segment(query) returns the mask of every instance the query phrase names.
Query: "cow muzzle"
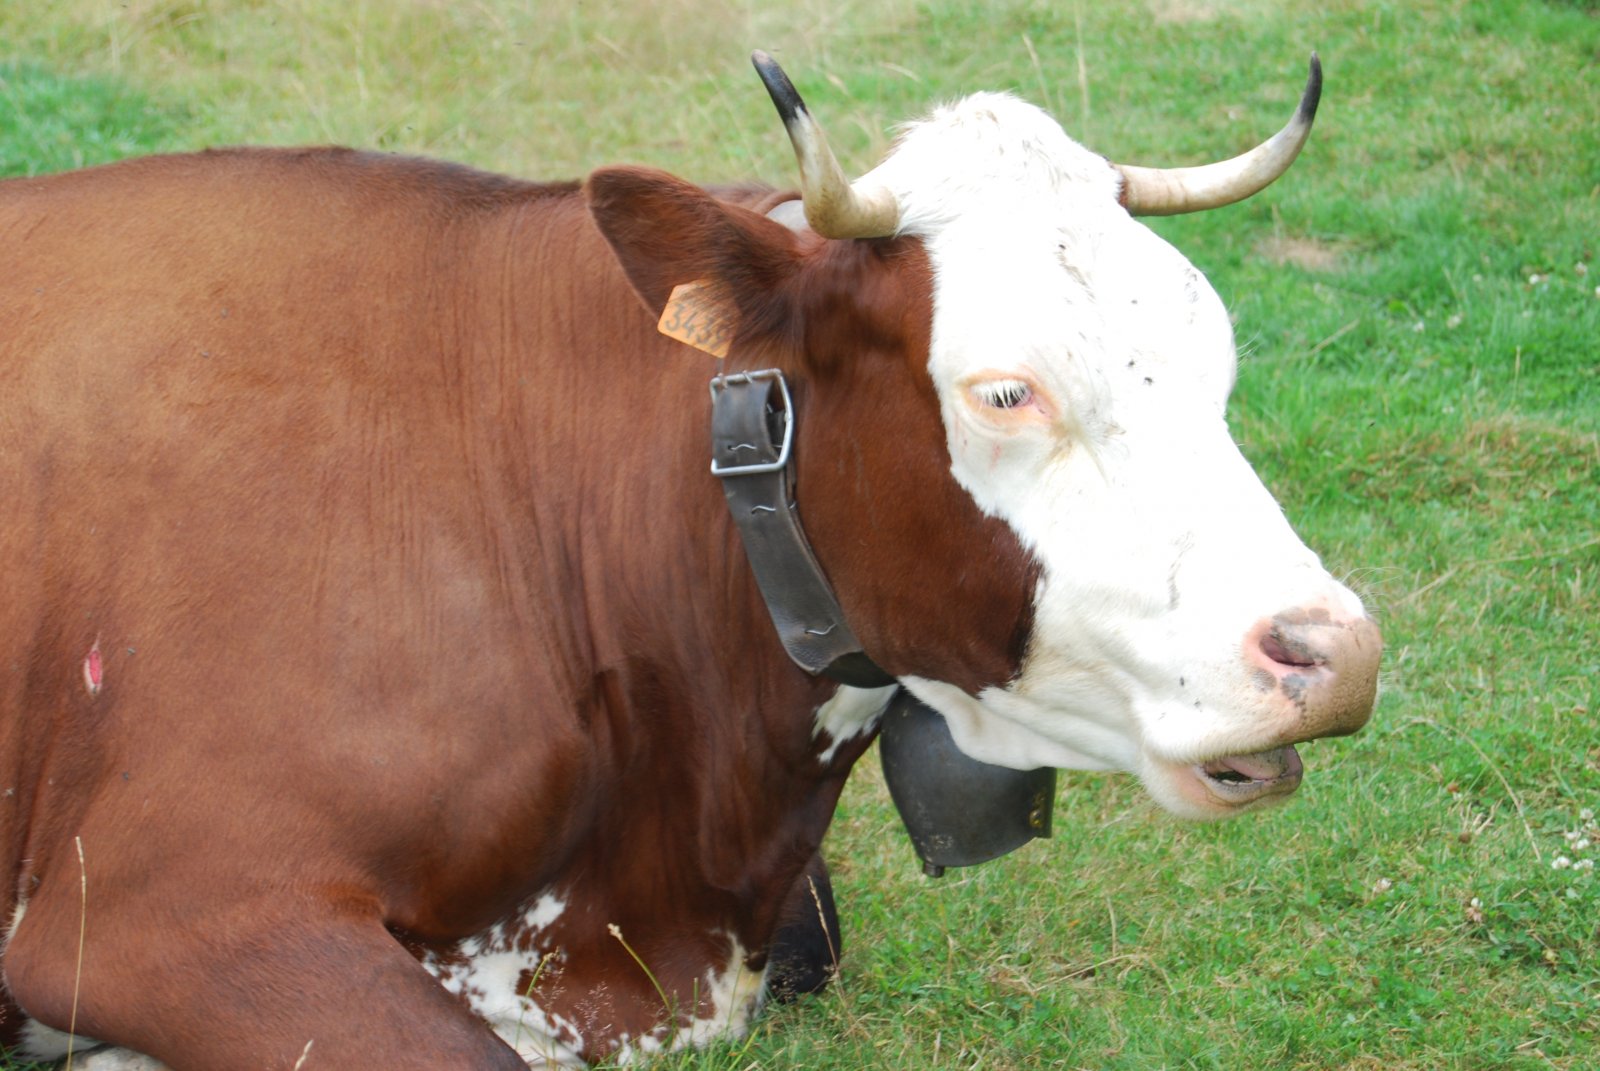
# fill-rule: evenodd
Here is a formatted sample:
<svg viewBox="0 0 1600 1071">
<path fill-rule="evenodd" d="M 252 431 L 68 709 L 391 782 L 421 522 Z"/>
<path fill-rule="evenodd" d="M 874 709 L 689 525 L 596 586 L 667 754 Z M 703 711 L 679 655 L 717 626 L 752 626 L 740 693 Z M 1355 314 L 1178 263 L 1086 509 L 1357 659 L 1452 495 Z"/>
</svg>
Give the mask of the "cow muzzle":
<svg viewBox="0 0 1600 1071">
<path fill-rule="evenodd" d="M 1221 756 L 1195 764 L 1189 771 L 1212 805 L 1232 811 L 1289 796 L 1299 787 L 1305 770 L 1295 745 L 1318 738 L 1352 734 L 1368 722 L 1375 700 L 1382 641 L 1378 628 L 1369 618 L 1339 613 L 1323 607 L 1295 607 L 1259 621 L 1244 635 L 1243 654 L 1253 684 L 1267 706 L 1274 745 L 1258 751 Z"/>
<path fill-rule="evenodd" d="M 1257 688 L 1283 706 L 1290 717 L 1295 742 L 1356 732 L 1369 720 L 1375 698 L 1382 644 L 1379 628 L 1367 617 L 1341 615 L 1322 607 L 1296 607 L 1258 622 L 1246 634 L 1243 651 Z"/>
</svg>

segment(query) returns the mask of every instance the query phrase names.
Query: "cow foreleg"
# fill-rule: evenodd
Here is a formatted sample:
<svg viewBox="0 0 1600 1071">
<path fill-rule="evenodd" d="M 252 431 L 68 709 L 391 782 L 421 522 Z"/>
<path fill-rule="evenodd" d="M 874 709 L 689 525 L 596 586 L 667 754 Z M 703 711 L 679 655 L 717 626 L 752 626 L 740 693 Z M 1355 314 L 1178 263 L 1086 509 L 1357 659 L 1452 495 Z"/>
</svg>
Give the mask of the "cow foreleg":
<svg viewBox="0 0 1600 1071">
<path fill-rule="evenodd" d="M 831 882 L 825 862 L 819 852 L 813 858 L 789 892 L 780 913 L 778 928 L 769 954 L 768 987 L 774 999 L 789 1003 L 802 994 L 821 992 L 837 973 L 841 944 L 840 931 Z"/>
<path fill-rule="evenodd" d="M 239 903 L 220 915 L 188 918 L 173 926 L 173 913 L 123 903 L 117 913 L 88 920 L 80 970 L 76 965 L 80 931 L 77 909 L 53 912 L 46 896 L 36 896 L 5 952 L 5 981 L 17 1003 L 40 1023 L 64 1029 L 75 1017 L 76 1032 L 132 1049 L 183 1071 L 236 1071 L 240 1068 L 305 1071 L 383 1068 L 387 1071 L 433 1071 L 445 1067 L 526 1071 L 527 1064 L 437 983 L 376 919 L 366 916 L 287 917 L 282 907 Z M 100 1055 L 108 1068 L 147 1068 L 123 1050 Z M 317 904 L 299 903 L 301 912 L 318 911 Z"/>
</svg>

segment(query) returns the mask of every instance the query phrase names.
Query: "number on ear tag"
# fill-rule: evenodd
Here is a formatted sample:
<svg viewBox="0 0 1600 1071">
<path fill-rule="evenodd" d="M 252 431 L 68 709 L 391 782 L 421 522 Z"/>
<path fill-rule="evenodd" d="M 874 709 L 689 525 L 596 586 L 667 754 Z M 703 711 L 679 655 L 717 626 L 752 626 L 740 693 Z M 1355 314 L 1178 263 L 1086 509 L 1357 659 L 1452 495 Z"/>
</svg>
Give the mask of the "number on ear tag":
<svg viewBox="0 0 1600 1071">
<path fill-rule="evenodd" d="M 658 322 L 658 332 L 719 358 L 727 357 L 738 323 L 738 312 L 734 302 L 713 279 L 703 279 L 675 286 Z"/>
</svg>

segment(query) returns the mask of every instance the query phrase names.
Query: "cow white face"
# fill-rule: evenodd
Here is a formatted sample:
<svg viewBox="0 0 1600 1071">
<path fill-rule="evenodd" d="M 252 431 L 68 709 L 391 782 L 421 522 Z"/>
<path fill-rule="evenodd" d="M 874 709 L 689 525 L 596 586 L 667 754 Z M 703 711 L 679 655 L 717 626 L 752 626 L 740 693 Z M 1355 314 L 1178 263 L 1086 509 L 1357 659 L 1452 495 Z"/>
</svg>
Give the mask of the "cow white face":
<svg viewBox="0 0 1600 1071">
<path fill-rule="evenodd" d="M 1229 319 L 1216 293 L 1183 257 L 1117 205 L 1119 179 L 1111 165 L 1072 142 L 1046 114 L 1011 97 L 979 94 L 908 130 L 893 155 L 861 181 L 895 193 L 903 232 L 922 236 L 935 273 L 933 337 L 928 369 L 938 390 L 954 477 L 985 512 L 1007 522 L 1041 565 L 1032 639 L 1019 677 L 975 696 L 940 681 L 910 678 L 906 686 L 947 718 L 959 747 L 979 760 L 1014 767 L 1113 768 L 1136 772 L 1162 805 L 1197 818 L 1231 813 L 1294 791 L 1301 775 L 1294 742 L 1360 728 L 1370 711 L 1380 640 L 1356 596 L 1332 578 L 1297 537 L 1234 444 L 1223 415 L 1237 364 Z"/>
</svg>

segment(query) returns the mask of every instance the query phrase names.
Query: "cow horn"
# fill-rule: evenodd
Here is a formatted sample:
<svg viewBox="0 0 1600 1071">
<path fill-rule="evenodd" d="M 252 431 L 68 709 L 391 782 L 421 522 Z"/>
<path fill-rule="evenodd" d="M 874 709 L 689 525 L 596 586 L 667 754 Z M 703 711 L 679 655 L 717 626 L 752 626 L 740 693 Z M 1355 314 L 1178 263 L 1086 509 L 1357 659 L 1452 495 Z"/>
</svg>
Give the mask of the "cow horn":
<svg viewBox="0 0 1600 1071">
<path fill-rule="evenodd" d="M 811 117 L 795 87 L 774 59 L 764 51 L 756 50 L 751 59 L 785 125 L 795 151 L 800 170 L 803 205 L 807 222 L 817 234 L 830 238 L 884 237 L 895 233 L 899 219 L 899 206 L 892 192 L 881 186 L 851 185 L 838 164 L 818 123 Z"/>
<path fill-rule="evenodd" d="M 1295 115 L 1275 136 L 1240 156 L 1204 166 L 1161 169 L 1115 164 L 1124 181 L 1120 201 L 1132 215 L 1172 215 L 1219 207 L 1245 199 L 1270 184 L 1286 171 L 1299 153 L 1310 132 L 1320 97 L 1322 75 L 1319 57 L 1312 52 L 1307 84 Z"/>
</svg>

